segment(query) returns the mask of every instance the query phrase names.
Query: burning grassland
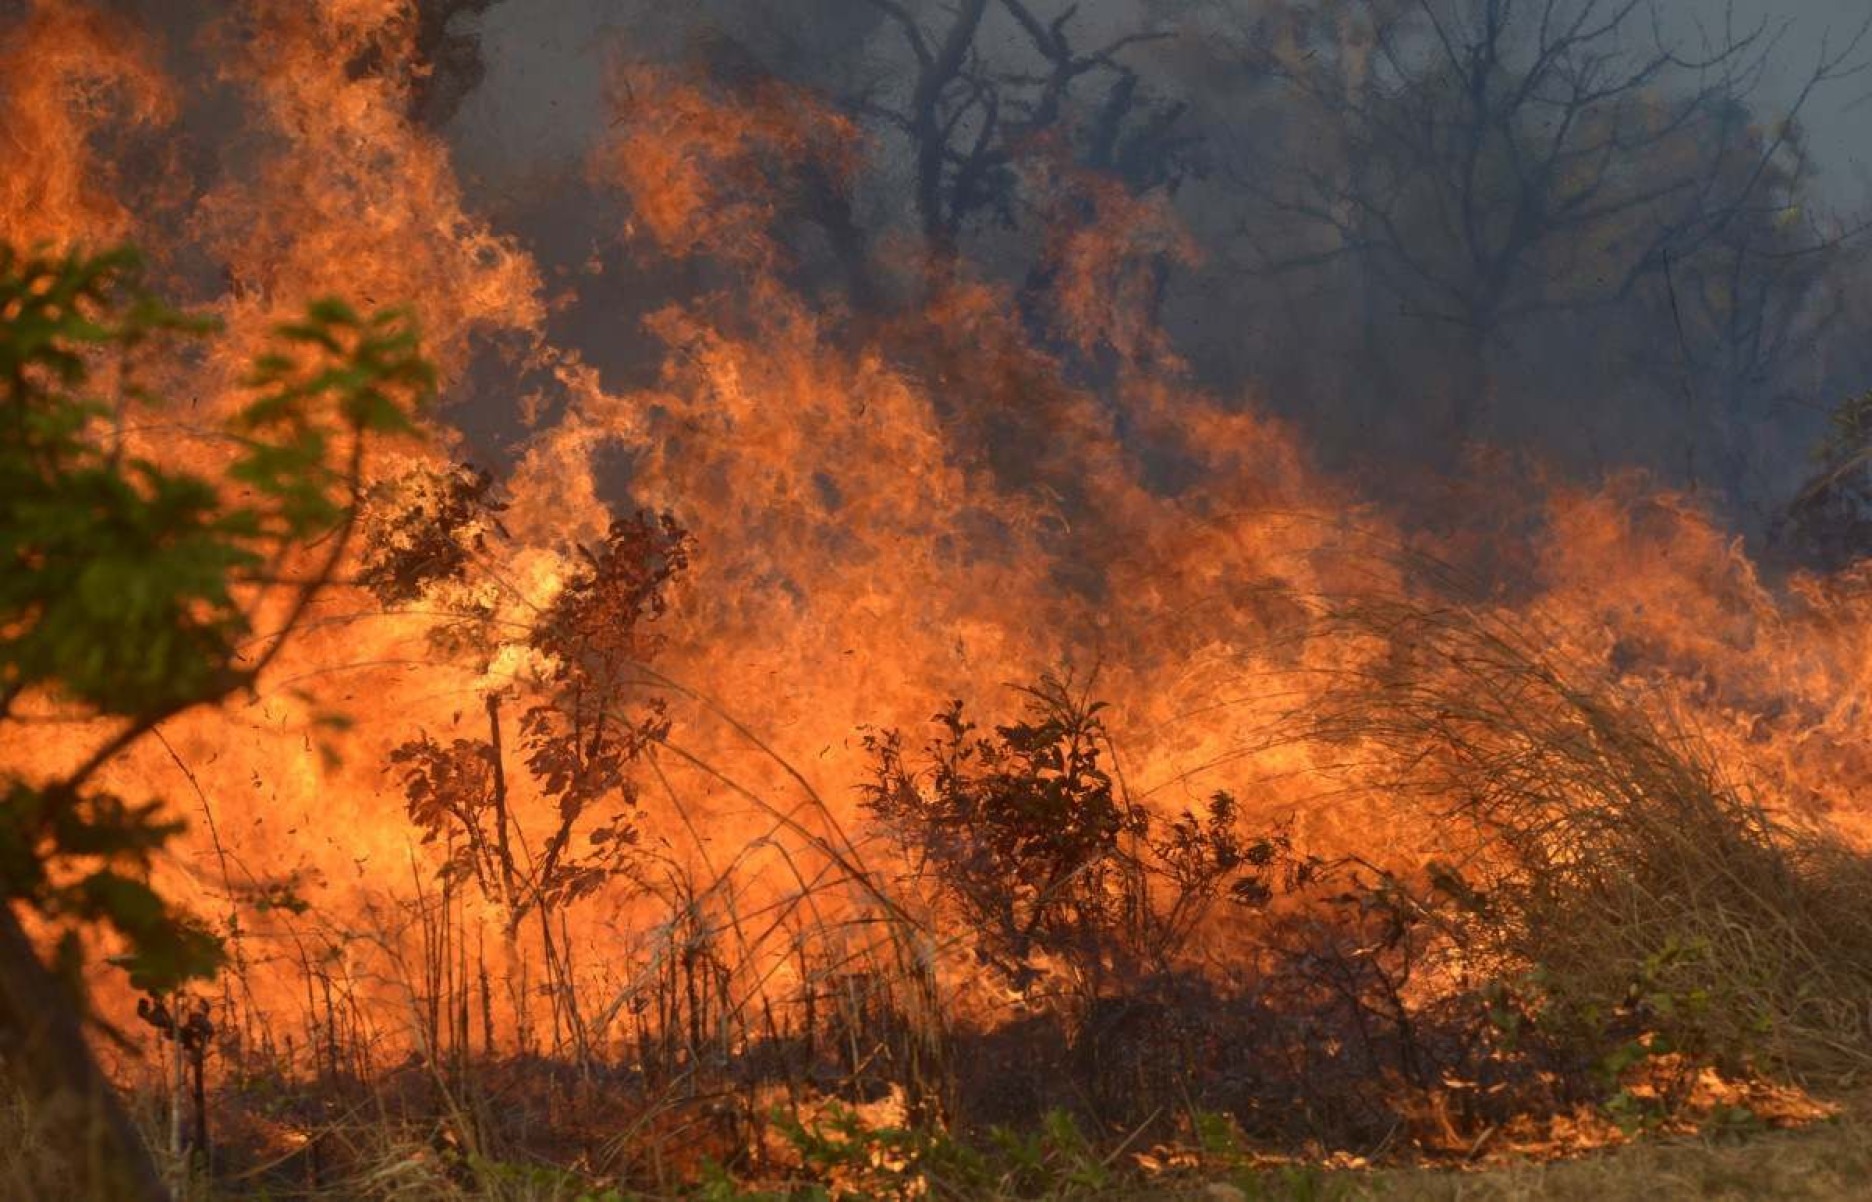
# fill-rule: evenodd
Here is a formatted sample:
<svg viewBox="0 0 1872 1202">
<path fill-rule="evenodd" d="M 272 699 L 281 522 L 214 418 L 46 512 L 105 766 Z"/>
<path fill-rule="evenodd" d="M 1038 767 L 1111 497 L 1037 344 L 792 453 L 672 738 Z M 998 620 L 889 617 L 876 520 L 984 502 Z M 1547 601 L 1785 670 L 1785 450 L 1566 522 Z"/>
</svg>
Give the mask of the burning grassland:
<svg viewBox="0 0 1872 1202">
<path fill-rule="evenodd" d="M 1296 426 L 1201 380 L 1164 319 L 1164 281 L 1201 260 L 1145 133 L 1165 112 L 1114 88 L 1101 126 L 1050 125 L 1038 101 L 995 154 L 987 64 L 912 91 L 893 124 L 930 138 L 945 86 L 974 79 L 976 151 L 911 161 L 917 222 L 882 235 L 861 226 L 871 108 L 757 72 L 712 41 L 656 64 L 615 47 L 603 120 L 577 164 L 551 179 L 596 231 L 586 243 L 502 222 L 526 206 L 480 193 L 417 110 L 439 84 L 425 5 L 252 3 L 150 26 L 109 8 L 49 1 L 0 15 L 0 142 L 22 165 L 0 185 L 0 244 L 64 248 L 138 242 L 174 297 L 222 323 L 201 342 L 61 333 L 120 353 L 75 355 L 111 402 L 77 423 L 106 466 L 128 457 L 221 482 L 201 507 L 276 499 L 298 535 L 230 570 L 231 670 L 260 674 L 165 711 L 4 661 L 1 760 L 16 798 L 74 796 L 73 773 L 125 797 L 161 797 L 188 828 L 137 847 L 138 885 L 187 906 L 223 953 L 215 975 L 157 986 L 110 963 L 121 942 L 89 922 L 66 953 L 114 1038 L 95 1045 L 193 1189 L 400 1197 L 716 1189 L 787 1179 L 851 1196 L 1040 1194 L 1110 1186 L 1115 1164 L 1255 1167 L 1268 1155 L 1468 1160 L 1670 1130 L 1816 1118 L 1810 1099 L 1872 1058 L 1872 875 L 1860 715 L 1872 661 L 1863 570 L 1769 571 L 1701 498 L 1633 472 L 1585 484 L 1519 454 L 1476 452 L 1435 503 L 1397 503 L 1313 461 Z M 334 294 L 415 314 L 440 397 L 413 439 L 354 439 L 348 474 L 311 474 L 320 506 L 247 463 L 254 393 L 403 403 L 421 389 L 398 318 L 309 303 Z M 962 238 L 991 191 L 1042 229 L 1024 273 Z M 1046 41 L 1059 90 L 1103 61 L 1073 55 L 1061 21 Z M 0 636 L 26 646 L 50 609 L 32 597 L 0 616 Z M 59 399 L 25 349 L 9 398 Z M 279 338 L 338 364 L 326 375 L 268 356 Z M 0 311 L 14 348 L 44 286 Z M 71 303 L 86 322 L 113 316 L 103 293 Z M 99 849 L 67 841 L 47 880 Z M 21 539 L 17 566 L 50 573 L 43 550 Z M 66 912 L 27 923 L 46 947 Z M 924 73 L 949 51 L 915 42 Z M 20 911 L 40 895 L 5 876 Z"/>
</svg>

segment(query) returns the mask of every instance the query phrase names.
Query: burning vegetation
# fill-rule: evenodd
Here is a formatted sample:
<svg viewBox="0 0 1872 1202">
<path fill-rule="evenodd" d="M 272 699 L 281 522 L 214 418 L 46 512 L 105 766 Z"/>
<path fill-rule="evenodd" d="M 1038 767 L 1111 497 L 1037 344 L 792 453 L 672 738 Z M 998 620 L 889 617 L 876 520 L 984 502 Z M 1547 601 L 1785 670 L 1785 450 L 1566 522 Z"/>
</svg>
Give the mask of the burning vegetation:
<svg viewBox="0 0 1872 1202">
<path fill-rule="evenodd" d="M 0 4 L 0 1063 L 8 1077 L 0 1187 L 26 1197 L 1054 1197 L 1134 1186 L 1304 1193 L 1316 1164 L 1473 1165 L 1692 1129 L 1725 1135 L 1819 1119 L 1872 1060 L 1872 767 L 1862 729 L 1872 664 L 1866 571 L 1868 403 L 1858 226 L 1818 213 L 1799 107 L 1859 66 L 1857 42 L 1832 41 L 1780 115 L 1755 90 L 1778 45 L 1772 29 L 1675 40 L 1626 0 L 1044 5 L 1035 0 L 723 2 L 609 36 L 564 157 L 483 154 L 473 139 L 525 5 L 482 1 Z M 1789 396 L 1832 413 L 1831 426 L 1787 418 Z"/>
</svg>

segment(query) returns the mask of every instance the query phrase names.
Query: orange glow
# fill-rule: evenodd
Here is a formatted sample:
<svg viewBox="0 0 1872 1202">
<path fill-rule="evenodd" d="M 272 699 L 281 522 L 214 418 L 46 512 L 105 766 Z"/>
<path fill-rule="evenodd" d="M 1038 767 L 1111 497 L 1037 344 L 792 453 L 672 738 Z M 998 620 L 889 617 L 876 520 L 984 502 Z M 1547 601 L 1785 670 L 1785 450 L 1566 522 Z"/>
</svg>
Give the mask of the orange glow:
<svg viewBox="0 0 1872 1202">
<path fill-rule="evenodd" d="M 116 163 L 93 147 L 95 138 L 106 135 L 136 137 L 168 124 L 176 114 L 176 90 L 133 30 L 84 4 L 40 0 L 0 48 L 0 146 L 10 166 L 0 181 L 0 241 L 23 247 L 41 242 L 102 244 L 136 236 L 136 221 L 118 192 L 123 183 Z"/>
<path fill-rule="evenodd" d="M 655 367 L 620 383 L 551 332 L 544 272 L 530 247 L 475 208 L 440 139 L 410 122 L 412 10 L 397 0 L 252 0 L 218 23 L 208 44 L 241 105 L 242 138 L 160 255 L 198 254 L 219 269 L 228 337 L 178 402 L 218 413 L 268 324 L 325 293 L 414 306 L 445 380 L 431 448 L 385 455 L 372 471 L 387 486 L 448 462 L 467 440 L 450 425 L 480 349 L 500 348 L 539 394 L 514 397 L 509 503 L 477 574 L 387 611 L 359 587 L 335 590 L 256 697 L 222 714 L 173 723 L 112 772 L 117 788 L 169 797 L 192 824 L 167 881 L 206 916 L 240 918 L 245 974 L 222 987 L 246 1039 L 273 1044 L 341 1020 L 383 1064 L 422 1042 L 422 971 L 489 972 L 497 1046 L 551 1048 L 565 1019 L 539 1001 L 543 939 L 559 942 L 591 1036 L 616 1049 L 634 1038 L 629 1000 L 680 939 L 663 909 L 683 872 L 714 911 L 784 916 L 747 930 L 736 990 L 787 998 L 805 975 L 795 929 L 863 900 L 857 887 L 815 893 L 835 849 L 895 875 L 857 806 L 865 727 L 897 727 L 919 742 L 934 706 L 950 696 L 999 714 L 1009 685 L 1063 664 L 1097 676 L 1129 788 L 1169 814 L 1226 787 L 1240 796 L 1247 825 L 1291 820 L 1297 841 L 1326 852 L 1367 841 L 1378 822 L 1399 872 L 1418 872 L 1436 849 L 1431 824 L 1345 765 L 1373 749 L 1277 736 L 1338 675 L 1393 654 L 1378 638 L 1321 638 L 1314 600 L 1362 593 L 1468 606 L 1512 627 L 1555 631 L 1556 653 L 1634 689 L 1661 721 L 1700 734 L 1779 812 L 1823 818 L 1872 839 L 1861 707 L 1872 672 L 1866 582 L 1859 571 L 1775 587 L 1694 503 L 1632 481 L 1545 491 L 1536 535 L 1495 549 L 1535 569 L 1515 590 L 1460 597 L 1408 563 L 1469 550 L 1408 529 L 1312 463 L 1297 434 L 1243 398 L 1209 395 L 1193 383 L 1156 325 L 1154 270 L 1197 253 L 1165 204 L 1036 160 L 1053 202 L 1045 259 L 1063 299 L 1037 334 L 1011 285 L 964 275 L 925 307 L 860 322 L 793 285 L 776 228 L 812 181 L 843 181 L 862 149 L 853 125 L 811 95 L 763 83 L 738 93 L 667 69 L 616 69 L 609 126 L 589 152 L 586 180 L 630 216 L 602 252 L 650 265 L 705 264 L 697 286 L 643 323 Z M 505 923 L 497 901 L 437 880 L 446 849 L 413 829 L 389 752 L 411 738 L 482 739 L 489 695 L 515 716 L 547 693 L 553 662 L 519 632 L 580 573 L 620 491 L 630 506 L 670 512 L 695 537 L 696 555 L 654 628 L 665 641 L 638 693 L 668 700 L 671 734 L 637 784 L 653 866 L 563 910 L 558 932 Z M 0 175 L 0 241 L 90 243 L 150 237 L 99 138 L 145 136 L 177 119 L 183 88 L 134 30 L 83 5 L 44 2 L 0 50 L 0 146 L 20 169 Z M 553 803 L 508 750 L 515 808 L 534 826 L 552 824 Z M 440 613 L 472 599 L 487 619 L 467 645 L 435 639 Z M 316 698 L 355 719 L 328 762 L 311 727 Z M 996 1001 L 963 958 L 938 956 L 941 976 L 982 1006 Z M 215 453 L 187 436 L 149 432 L 150 453 L 202 461 Z M 430 947 L 424 923 L 451 906 L 469 942 Z M 312 906 L 305 914 L 260 902 L 285 883 Z M 39 756 L 69 754 L 83 730 L 50 734 Z M 1107 368 L 1092 384 L 1066 370 L 1072 352 Z"/>
</svg>

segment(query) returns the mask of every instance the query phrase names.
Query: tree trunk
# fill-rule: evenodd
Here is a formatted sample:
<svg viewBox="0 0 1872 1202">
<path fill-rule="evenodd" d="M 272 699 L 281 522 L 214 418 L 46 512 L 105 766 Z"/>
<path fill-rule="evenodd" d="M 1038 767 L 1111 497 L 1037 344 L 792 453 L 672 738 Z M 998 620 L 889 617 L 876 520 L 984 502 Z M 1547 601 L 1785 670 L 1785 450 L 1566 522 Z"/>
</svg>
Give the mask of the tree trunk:
<svg viewBox="0 0 1872 1202">
<path fill-rule="evenodd" d="M 71 1196 L 126 1202 L 166 1202 L 170 1197 L 146 1146 L 91 1053 L 72 994 L 42 962 L 9 903 L 0 903 L 0 1049 L 10 1070 L 38 1107 L 76 1188 Z"/>
<path fill-rule="evenodd" d="M 1464 329 L 1461 335 L 1443 415 L 1440 452 L 1446 468 L 1460 464 L 1464 448 L 1488 435 L 1492 416 L 1492 381 L 1489 360 L 1489 328 L 1478 321 Z"/>
</svg>

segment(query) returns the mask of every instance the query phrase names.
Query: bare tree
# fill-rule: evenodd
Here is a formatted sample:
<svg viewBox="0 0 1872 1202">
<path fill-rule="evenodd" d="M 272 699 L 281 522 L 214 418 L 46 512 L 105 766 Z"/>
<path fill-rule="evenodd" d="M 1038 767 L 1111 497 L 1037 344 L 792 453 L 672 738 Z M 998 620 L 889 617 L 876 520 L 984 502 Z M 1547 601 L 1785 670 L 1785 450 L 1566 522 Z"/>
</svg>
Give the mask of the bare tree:
<svg viewBox="0 0 1872 1202">
<path fill-rule="evenodd" d="M 928 282 L 938 288 L 951 277 L 964 231 L 975 221 L 991 218 L 1011 227 L 1019 222 L 1020 157 L 1054 134 L 1071 141 L 1080 166 L 1124 176 L 1139 189 L 1161 184 L 1175 177 L 1180 141 L 1174 128 L 1183 109 L 1152 97 L 1122 56 L 1127 49 L 1168 36 L 1150 29 L 1126 33 L 1087 50 L 1078 49 L 1072 33 L 1077 4 L 1045 16 L 1024 0 L 962 0 L 933 19 L 896 0 L 865 0 L 896 26 L 916 65 L 908 93 L 883 97 L 875 87 L 855 102 L 862 113 L 901 134 L 909 145 L 915 215 L 925 248 Z M 983 50 L 983 33 L 997 15 L 1008 22 L 1027 52 L 1012 57 Z M 1096 100 L 1082 104 L 1074 90 L 1096 90 Z"/>
<path fill-rule="evenodd" d="M 1774 489 L 1753 489 L 1749 428 L 1780 411 L 1805 381 L 1796 377 L 1816 356 L 1825 338 L 1838 326 L 1845 309 L 1842 284 L 1861 260 L 1854 244 L 1865 223 L 1823 222 L 1804 204 L 1811 164 L 1796 134 L 1783 129 L 1784 156 L 1762 175 L 1749 202 L 1738 206 L 1680 261 L 1669 246 L 1662 253 L 1662 270 L 1643 284 L 1651 308 L 1666 310 L 1678 354 L 1653 362 L 1673 367 L 1683 408 L 1683 477 L 1692 488 L 1712 483 L 1736 504 Z"/>
<path fill-rule="evenodd" d="M 1749 104 L 1774 57 L 1781 30 L 1765 25 L 1741 32 L 1726 20 L 1691 49 L 1667 43 L 1651 0 L 1416 0 L 1409 3 L 1291 4 L 1339 20 L 1300 22 L 1249 51 L 1251 66 L 1282 82 L 1340 137 L 1330 156 L 1298 153 L 1269 174 L 1245 173 L 1240 180 L 1284 220 L 1252 233 L 1261 270 L 1287 273 L 1350 258 L 1407 318 L 1452 332 L 1456 367 L 1442 424 L 1449 445 L 1487 429 L 1491 348 L 1507 329 L 1536 315 L 1623 301 L 1645 283 L 1718 247 L 1738 248 L 1737 230 L 1777 205 L 1776 185 L 1799 179 L 1797 117 L 1815 90 L 1853 74 L 1865 26 L 1838 48 L 1823 48 L 1788 111 L 1764 137 L 1757 128 Z M 1345 30 L 1346 9 L 1362 15 L 1363 51 L 1321 51 L 1320 38 Z M 1837 240 L 1820 236 L 1807 247 L 1780 246 L 1777 255 L 1816 253 Z M 1730 266 L 1751 271 L 1765 261 L 1746 249 Z M 1758 273 L 1749 284 L 1773 290 L 1785 276 Z M 1307 240 L 1268 237 L 1268 231 L 1297 229 Z"/>
</svg>

